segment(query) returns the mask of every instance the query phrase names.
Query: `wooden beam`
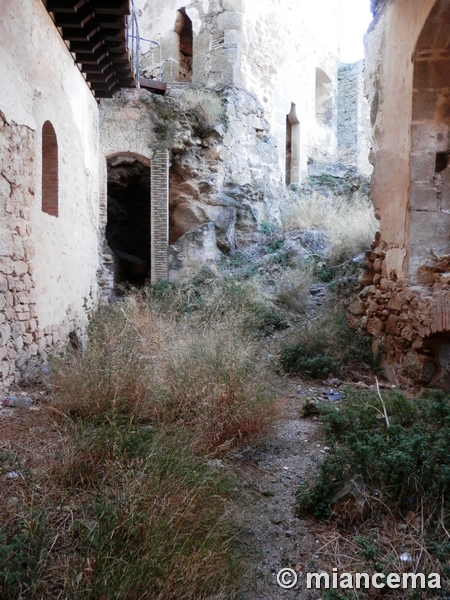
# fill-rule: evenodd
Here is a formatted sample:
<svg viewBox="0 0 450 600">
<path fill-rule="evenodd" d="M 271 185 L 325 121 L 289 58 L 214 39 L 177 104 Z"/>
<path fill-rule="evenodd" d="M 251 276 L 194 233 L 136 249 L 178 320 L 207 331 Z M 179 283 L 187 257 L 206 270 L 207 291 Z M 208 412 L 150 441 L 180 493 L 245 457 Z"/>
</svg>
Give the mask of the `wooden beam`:
<svg viewBox="0 0 450 600">
<path fill-rule="evenodd" d="M 111 70 L 111 72 L 107 74 L 105 73 L 86 73 L 86 79 L 88 82 L 103 83 L 108 83 L 108 82 L 112 77 L 116 77 L 114 70 Z"/>
<path fill-rule="evenodd" d="M 104 91 L 110 90 L 117 86 L 119 89 L 119 83 L 117 79 L 112 79 L 111 81 L 106 83 L 104 82 L 97 82 L 99 81 L 90 82 L 90 85 L 91 89 L 98 90 L 106 90 Z"/>
<path fill-rule="evenodd" d="M 48 12 L 69 13 L 75 13 L 89 1 L 87 0 L 47 0 L 46 5 Z"/>
<path fill-rule="evenodd" d="M 89 4 L 95 9 L 96 14 L 107 14 L 126 15 L 130 15 L 131 13 L 129 0 L 89 0 Z"/>
<path fill-rule="evenodd" d="M 122 41 L 125 37 L 125 33 L 123 29 L 119 28 L 115 29 L 116 28 L 102 28 L 101 32 L 103 37 L 105 40 L 105 42 L 114 41 Z"/>
<path fill-rule="evenodd" d="M 164 95 L 166 91 L 167 87 L 167 83 L 155 80 L 147 79 L 140 76 L 139 81 L 141 87 L 150 91 L 157 94 Z"/>
<path fill-rule="evenodd" d="M 83 42 L 90 41 L 100 30 L 101 29 L 97 26 L 88 27 L 86 28 L 77 29 L 75 28 L 62 28 L 63 34 L 63 38 L 68 41 Z"/>
<path fill-rule="evenodd" d="M 76 52 L 76 62 L 85 64 L 86 65 L 92 64 L 97 65 L 101 63 L 108 56 L 108 52 L 104 49 L 100 49 L 100 50 L 94 53 L 90 53 Z"/>
<path fill-rule="evenodd" d="M 115 72 L 115 70 L 112 64 L 113 63 L 107 63 L 103 65 L 99 65 L 87 64 L 82 63 L 81 65 L 81 69 L 83 73 L 96 73 L 101 74 L 108 73 L 111 68 L 111 72 Z"/>
<path fill-rule="evenodd" d="M 63 13 L 56 12 L 54 20 L 55 24 L 59 27 L 78 28 L 82 28 L 90 21 L 95 17 L 95 13 L 91 10 L 86 9 L 73 14 Z"/>
<path fill-rule="evenodd" d="M 102 37 L 98 34 L 89 40 L 77 41 L 72 40 L 70 43 L 70 51 L 75 53 L 80 52 L 84 52 L 93 54 L 104 45 L 104 41 Z"/>
</svg>

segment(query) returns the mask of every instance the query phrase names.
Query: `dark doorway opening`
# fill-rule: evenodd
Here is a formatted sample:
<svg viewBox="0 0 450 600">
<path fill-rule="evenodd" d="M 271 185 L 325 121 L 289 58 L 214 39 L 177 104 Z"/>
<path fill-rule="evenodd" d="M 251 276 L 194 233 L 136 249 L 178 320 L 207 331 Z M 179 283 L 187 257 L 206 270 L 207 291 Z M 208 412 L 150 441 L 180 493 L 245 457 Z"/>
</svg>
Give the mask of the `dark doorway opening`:
<svg viewBox="0 0 450 600">
<path fill-rule="evenodd" d="M 108 191 L 106 236 L 108 244 L 114 255 L 114 280 L 115 284 L 126 283 L 137 285 L 142 285 L 150 276 L 150 245 L 151 241 L 150 214 L 150 167 L 134 159 L 120 157 L 108 162 Z"/>
<path fill-rule="evenodd" d="M 450 332 L 441 332 L 439 333 L 434 333 L 424 340 L 422 379 L 421 383 L 424 383 L 432 387 L 437 387 L 446 391 L 450 391 Z"/>
</svg>

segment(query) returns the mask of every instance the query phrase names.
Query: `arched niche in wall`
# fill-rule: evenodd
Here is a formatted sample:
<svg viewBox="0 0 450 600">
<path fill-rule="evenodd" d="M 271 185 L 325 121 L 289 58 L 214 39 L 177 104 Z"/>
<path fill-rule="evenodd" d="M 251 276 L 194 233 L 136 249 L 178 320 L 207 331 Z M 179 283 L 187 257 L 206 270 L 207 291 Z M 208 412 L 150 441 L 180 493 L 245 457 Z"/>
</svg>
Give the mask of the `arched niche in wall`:
<svg viewBox="0 0 450 600">
<path fill-rule="evenodd" d="M 193 63 L 193 32 L 192 21 L 186 13 L 185 9 L 181 8 L 177 13 L 175 28 L 175 32 L 179 35 L 178 62 L 179 67 L 178 76 L 178 80 L 181 82 L 191 82 L 193 73 L 192 67 Z"/>
<path fill-rule="evenodd" d="M 300 182 L 300 122 L 297 116 L 295 103 L 291 103 L 291 108 L 289 114 L 286 115 L 286 144 L 285 179 L 286 186 L 287 185 Z"/>
<path fill-rule="evenodd" d="M 330 78 L 325 71 L 317 67 L 315 74 L 315 114 L 317 122 L 330 126 L 332 125 L 334 113 L 335 95 L 334 87 Z"/>
<path fill-rule="evenodd" d="M 450 254 L 450 168 L 449 164 L 450 146 L 450 38 L 447 24 L 450 19 L 450 3 L 446 0 L 438 0 L 431 11 L 425 23 L 415 47 L 412 107 L 410 173 L 408 254 L 409 264 L 409 275 L 412 283 L 421 283 L 421 267 L 426 261 L 431 250 L 438 256 Z"/>
<path fill-rule="evenodd" d="M 58 144 L 56 134 L 53 126 L 50 121 L 46 121 L 43 126 L 42 131 L 42 207 L 42 211 L 52 216 L 58 216 L 59 212 L 59 204 L 58 200 L 59 194 L 59 177 L 58 154 Z"/>
</svg>

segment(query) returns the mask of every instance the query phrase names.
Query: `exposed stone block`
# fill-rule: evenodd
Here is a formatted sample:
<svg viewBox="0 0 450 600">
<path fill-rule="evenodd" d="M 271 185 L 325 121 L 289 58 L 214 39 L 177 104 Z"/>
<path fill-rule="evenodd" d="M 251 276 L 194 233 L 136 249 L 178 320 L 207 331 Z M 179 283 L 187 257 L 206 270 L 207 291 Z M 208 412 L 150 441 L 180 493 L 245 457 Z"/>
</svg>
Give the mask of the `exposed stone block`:
<svg viewBox="0 0 450 600">
<path fill-rule="evenodd" d="M 218 30 L 234 30 L 243 31 L 244 27 L 244 23 L 243 14 L 240 12 L 229 11 L 225 11 L 219 15 L 217 23 Z"/>
<path fill-rule="evenodd" d="M 372 318 L 368 320 L 367 325 L 367 331 L 376 338 L 380 338 L 383 328 L 383 323 L 380 319 L 376 318 Z"/>
<path fill-rule="evenodd" d="M 415 182 L 411 184 L 410 191 L 410 208 L 413 210 L 438 210 L 438 205 L 437 188 L 429 183 L 419 183 Z"/>
<path fill-rule="evenodd" d="M 450 87 L 450 61 L 445 60 L 431 61 L 418 61 L 415 66 L 414 88 L 417 90 L 428 90 L 433 89 L 438 90 L 444 88 Z"/>
<path fill-rule="evenodd" d="M 412 154 L 411 157 L 411 181 L 414 182 L 420 181 L 431 182 L 434 175 L 436 157 L 435 152 L 422 152 L 424 153 Z"/>
<path fill-rule="evenodd" d="M 28 273 L 28 265 L 26 262 L 22 261 L 15 261 L 13 264 L 13 272 L 15 276 L 20 276 L 24 275 Z"/>
<path fill-rule="evenodd" d="M 8 257 L 12 255 L 14 250 L 13 238 L 11 232 L 9 231 L 0 223 L 0 227 L 2 228 L 2 234 L 0 237 L 0 256 Z M 0 264 L 0 268 L 3 272 L 7 272 L 5 271 Z"/>
<path fill-rule="evenodd" d="M 245 7 L 244 0 L 222 0 L 222 5 L 224 10 L 231 11 L 237 11 L 243 13 L 244 13 L 245 9 Z"/>
<path fill-rule="evenodd" d="M 433 120 L 436 113 L 439 96 L 436 91 L 429 91 L 421 90 L 419 91 L 414 91 L 413 98 L 412 121 Z"/>
</svg>

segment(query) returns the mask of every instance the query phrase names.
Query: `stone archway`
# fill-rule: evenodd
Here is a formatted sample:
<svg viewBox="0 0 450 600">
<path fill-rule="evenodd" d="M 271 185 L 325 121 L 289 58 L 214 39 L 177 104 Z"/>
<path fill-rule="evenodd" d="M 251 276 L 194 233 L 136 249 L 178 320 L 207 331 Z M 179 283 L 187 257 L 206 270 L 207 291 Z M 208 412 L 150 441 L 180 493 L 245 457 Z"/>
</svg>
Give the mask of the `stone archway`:
<svg viewBox="0 0 450 600">
<path fill-rule="evenodd" d="M 448 22 L 450 18 L 450 3 L 446 0 L 438 0 L 431 11 L 424 25 L 417 42 L 414 55 L 414 67 L 411 132 L 411 147 L 408 248 L 410 281 L 414 284 L 420 283 L 420 269 L 430 251 L 439 256 L 450 254 L 450 168 L 449 164 L 450 146 L 450 37 L 448 33 Z"/>
</svg>

